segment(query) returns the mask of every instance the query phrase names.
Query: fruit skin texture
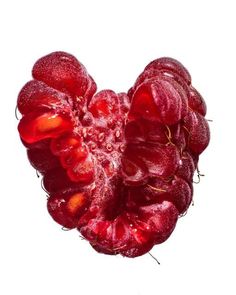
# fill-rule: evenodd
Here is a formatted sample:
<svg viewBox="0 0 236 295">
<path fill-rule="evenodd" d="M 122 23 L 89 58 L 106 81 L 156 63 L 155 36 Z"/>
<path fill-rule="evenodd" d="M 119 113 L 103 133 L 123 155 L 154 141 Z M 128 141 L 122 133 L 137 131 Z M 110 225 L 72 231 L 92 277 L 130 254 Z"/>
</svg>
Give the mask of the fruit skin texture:
<svg viewBox="0 0 236 295">
<path fill-rule="evenodd" d="M 111 90 L 103 90 L 96 93 L 96 84 L 83 65 L 73 56 L 64 52 L 54 52 L 39 59 L 35 64 L 32 71 L 33 79 L 25 84 L 18 96 L 17 106 L 22 115 L 18 128 L 21 139 L 27 150 L 28 159 L 33 167 L 43 175 L 42 183 L 49 196 L 47 202 L 48 212 L 57 223 L 69 229 L 76 228 L 97 252 L 113 255 L 118 254 L 129 257 L 135 257 L 145 254 L 156 244 L 162 243 L 170 236 L 176 225 L 178 218 L 186 212 L 192 200 L 193 190 L 193 175 L 197 167 L 199 156 L 207 147 L 210 137 L 209 127 L 205 118 L 206 112 L 206 103 L 200 94 L 191 84 L 191 76 L 185 67 L 175 59 L 166 57 L 157 59 L 148 64 L 128 93 L 116 93 Z"/>
</svg>

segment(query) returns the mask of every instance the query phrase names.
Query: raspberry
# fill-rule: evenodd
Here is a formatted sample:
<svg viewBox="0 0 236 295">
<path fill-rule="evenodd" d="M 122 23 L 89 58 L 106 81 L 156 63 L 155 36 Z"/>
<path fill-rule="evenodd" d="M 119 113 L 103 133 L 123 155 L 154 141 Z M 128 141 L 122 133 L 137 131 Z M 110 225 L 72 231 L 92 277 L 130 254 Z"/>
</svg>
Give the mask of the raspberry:
<svg viewBox="0 0 236 295">
<path fill-rule="evenodd" d="M 208 145 L 210 136 L 208 124 L 205 118 L 206 112 L 206 105 L 201 95 L 191 84 L 190 73 L 176 60 L 165 57 L 154 60 L 147 66 L 137 79 L 133 87 L 126 93 L 116 93 L 111 90 L 103 90 L 96 93 L 96 84 L 83 65 L 73 56 L 64 52 L 54 52 L 38 60 L 33 68 L 33 80 L 28 82 L 19 93 L 17 104 L 19 110 L 23 116 L 18 127 L 21 139 L 26 148 L 30 164 L 43 175 L 42 185 L 49 195 L 47 204 L 48 212 L 57 223 L 69 229 L 77 228 L 96 251 L 110 255 L 119 254 L 129 257 L 135 257 L 145 254 L 156 244 L 162 243 L 170 236 L 176 225 L 178 218 L 187 211 L 193 197 L 193 175 L 197 167 L 199 156 Z"/>
</svg>

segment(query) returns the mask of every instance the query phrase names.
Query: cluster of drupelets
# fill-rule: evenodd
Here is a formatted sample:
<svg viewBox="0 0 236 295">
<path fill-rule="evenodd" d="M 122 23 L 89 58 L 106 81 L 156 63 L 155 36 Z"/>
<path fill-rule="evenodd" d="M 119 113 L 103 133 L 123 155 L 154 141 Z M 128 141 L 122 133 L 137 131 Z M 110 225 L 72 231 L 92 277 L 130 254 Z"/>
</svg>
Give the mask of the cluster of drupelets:
<svg viewBox="0 0 236 295">
<path fill-rule="evenodd" d="M 77 228 L 97 251 L 108 254 L 119 254 L 130 257 L 138 256 L 147 252 L 156 244 L 164 242 L 171 235 L 179 216 L 185 213 L 192 201 L 193 189 L 192 185 L 194 171 L 198 169 L 198 157 L 208 145 L 210 136 L 208 124 L 205 118 L 206 105 L 202 97 L 191 84 L 191 77 L 187 70 L 176 60 L 169 58 L 156 59 L 147 66 L 128 93 L 116 93 L 110 90 L 104 90 L 96 93 L 96 84 L 83 65 L 72 55 L 62 52 L 54 52 L 38 60 L 33 68 L 32 74 L 34 79 L 26 84 L 19 93 L 17 106 L 22 115 L 18 128 L 23 143 L 26 147 L 29 160 L 33 167 L 43 175 L 43 185 L 48 195 L 48 210 L 54 220 L 67 229 Z"/>
</svg>

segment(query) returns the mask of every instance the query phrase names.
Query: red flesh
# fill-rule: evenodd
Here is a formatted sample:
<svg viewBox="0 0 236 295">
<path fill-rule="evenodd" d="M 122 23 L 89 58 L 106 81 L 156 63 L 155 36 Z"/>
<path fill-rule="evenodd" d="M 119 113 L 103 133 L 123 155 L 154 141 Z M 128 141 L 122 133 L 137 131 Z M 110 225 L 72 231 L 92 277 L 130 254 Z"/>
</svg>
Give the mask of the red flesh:
<svg viewBox="0 0 236 295">
<path fill-rule="evenodd" d="M 83 65 L 72 55 L 62 52 L 55 52 L 39 59 L 33 67 L 33 80 L 27 83 L 19 93 L 17 105 L 23 116 L 18 127 L 23 144 L 27 147 L 28 158 L 34 168 L 43 175 L 43 185 L 49 196 L 48 203 L 48 210 L 54 220 L 63 226 L 71 229 L 76 227 L 90 243 L 96 251 L 108 254 L 119 254 L 129 257 L 135 257 L 145 254 L 156 244 L 164 242 L 174 230 L 178 217 L 186 211 L 191 203 L 193 191 L 192 184 L 193 174 L 197 166 L 198 157 L 208 145 L 210 136 L 208 124 L 204 117 L 206 113 L 206 105 L 201 95 L 192 87 L 190 73 L 177 61 L 170 58 L 160 58 L 150 63 L 139 77 L 126 96 L 125 92 L 117 94 L 110 90 L 102 90 L 96 94 L 96 84 Z"/>
</svg>

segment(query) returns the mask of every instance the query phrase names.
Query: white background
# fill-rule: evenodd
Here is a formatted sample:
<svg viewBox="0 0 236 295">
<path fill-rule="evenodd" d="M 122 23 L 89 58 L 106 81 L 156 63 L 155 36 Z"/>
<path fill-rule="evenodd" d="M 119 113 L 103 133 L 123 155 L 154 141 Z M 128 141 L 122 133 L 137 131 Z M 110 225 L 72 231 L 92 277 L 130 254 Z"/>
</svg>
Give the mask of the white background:
<svg viewBox="0 0 236 295">
<path fill-rule="evenodd" d="M 33 295 L 50 294 L 100 294 L 104 295 L 137 294 L 182 294 L 236 294 L 235 277 L 236 259 L 235 224 L 236 199 L 235 184 L 236 180 L 235 112 L 236 58 L 235 33 L 236 23 L 234 1 L 186 1 L 150 1 L 110 1 L 99 0 L 95 1 L 42 1 L 17 1 L 7 0 L 0 3 L 0 65 L 1 173 L 1 183 L 0 222 L 1 226 L 0 259 L 0 293 L 4 295 L 15 294 Z M 211 128 L 211 144 L 202 156 L 200 162 L 200 169 L 206 175 L 199 185 L 195 185 L 195 206 L 191 207 L 185 217 L 180 219 L 174 232 L 168 241 L 150 251 L 162 262 L 160 266 L 148 255 L 133 259 L 106 256 L 95 252 L 86 241 L 81 240 L 76 231 L 64 232 L 51 219 L 46 210 L 46 198 L 34 170 L 28 163 L 25 151 L 19 140 L 17 130 L 17 122 L 14 116 L 17 95 L 23 84 L 29 80 L 32 65 L 40 57 L 55 50 L 63 50 L 73 54 L 84 63 L 97 82 L 99 89 L 108 88 L 118 91 L 125 91 L 132 85 L 135 79 L 149 61 L 161 56 L 169 56 L 179 59 L 191 72 L 194 86 L 201 92 L 208 104 L 207 119 L 212 119 Z"/>
</svg>

